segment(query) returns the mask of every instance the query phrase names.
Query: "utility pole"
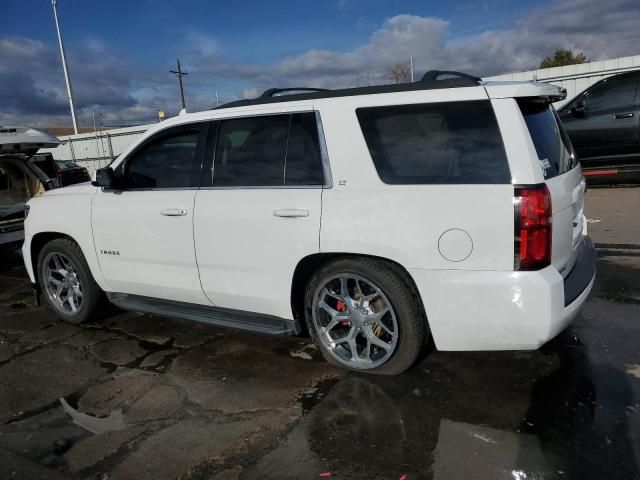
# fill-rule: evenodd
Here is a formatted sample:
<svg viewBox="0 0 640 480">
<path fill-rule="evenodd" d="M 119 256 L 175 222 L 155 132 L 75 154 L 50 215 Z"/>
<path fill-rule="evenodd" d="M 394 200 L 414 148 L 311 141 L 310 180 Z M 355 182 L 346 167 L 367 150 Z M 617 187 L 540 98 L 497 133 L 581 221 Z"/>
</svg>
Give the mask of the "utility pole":
<svg viewBox="0 0 640 480">
<path fill-rule="evenodd" d="M 181 70 L 180 62 L 178 58 L 177 61 L 177 71 L 171 70 L 170 69 L 170 73 L 176 74 L 178 78 L 182 105 L 182 109 L 186 109 L 184 94 L 183 83 L 182 77 L 188 74 L 188 72 L 185 72 Z"/>
<path fill-rule="evenodd" d="M 413 62 L 413 58 L 411 55 L 410 60 L 410 73 L 411 81 L 413 84 L 414 80 L 414 69 Z"/>
<path fill-rule="evenodd" d="M 57 13 L 57 0 L 51 0 L 55 21 L 60 52 L 65 80 L 72 119 L 75 134 L 78 134 L 78 130 L 75 111 L 72 92 L 72 88 L 67 68 L 64 48 Z"/>
</svg>

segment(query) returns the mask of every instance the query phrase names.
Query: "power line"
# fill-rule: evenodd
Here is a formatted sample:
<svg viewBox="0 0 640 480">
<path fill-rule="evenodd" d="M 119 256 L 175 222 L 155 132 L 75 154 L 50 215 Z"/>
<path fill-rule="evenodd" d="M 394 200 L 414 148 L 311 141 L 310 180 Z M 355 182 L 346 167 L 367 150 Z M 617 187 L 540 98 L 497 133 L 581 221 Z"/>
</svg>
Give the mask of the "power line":
<svg viewBox="0 0 640 480">
<path fill-rule="evenodd" d="M 171 70 L 170 69 L 170 73 L 176 74 L 178 78 L 181 98 L 182 105 L 182 109 L 186 109 L 184 93 L 182 76 L 188 75 L 188 72 L 182 71 L 181 68 L 179 59 L 177 59 L 177 71 Z"/>
</svg>

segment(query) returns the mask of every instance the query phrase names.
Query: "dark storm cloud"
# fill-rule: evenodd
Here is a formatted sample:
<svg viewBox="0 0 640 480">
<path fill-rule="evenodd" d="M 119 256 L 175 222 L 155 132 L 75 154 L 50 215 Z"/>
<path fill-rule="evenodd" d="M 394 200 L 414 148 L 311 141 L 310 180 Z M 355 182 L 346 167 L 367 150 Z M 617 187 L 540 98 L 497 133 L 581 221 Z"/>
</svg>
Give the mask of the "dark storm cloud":
<svg viewBox="0 0 640 480">
<path fill-rule="evenodd" d="M 0 112 L 4 117 L 37 114 L 45 117 L 49 115 L 64 115 L 68 108 L 63 74 L 57 50 L 38 41 L 22 37 L 0 39 Z M 127 75 L 122 70 L 122 65 L 106 52 L 96 47 L 91 46 L 73 50 L 68 56 L 68 62 L 72 75 L 76 108 L 98 108 L 107 112 L 112 110 L 135 106 L 137 101 L 129 94 L 130 83 Z"/>
</svg>

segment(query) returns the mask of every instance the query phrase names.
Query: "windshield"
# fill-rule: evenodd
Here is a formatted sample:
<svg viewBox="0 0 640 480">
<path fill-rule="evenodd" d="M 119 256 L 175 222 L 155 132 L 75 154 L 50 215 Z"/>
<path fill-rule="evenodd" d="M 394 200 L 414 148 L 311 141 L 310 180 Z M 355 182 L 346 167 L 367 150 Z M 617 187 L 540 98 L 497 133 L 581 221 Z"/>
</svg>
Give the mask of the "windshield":
<svg viewBox="0 0 640 480">
<path fill-rule="evenodd" d="M 545 180 L 567 172 L 575 167 L 578 163 L 572 145 L 564 128 L 553 107 L 545 103 L 526 101 L 520 101 L 519 105 L 535 147 Z"/>
</svg>

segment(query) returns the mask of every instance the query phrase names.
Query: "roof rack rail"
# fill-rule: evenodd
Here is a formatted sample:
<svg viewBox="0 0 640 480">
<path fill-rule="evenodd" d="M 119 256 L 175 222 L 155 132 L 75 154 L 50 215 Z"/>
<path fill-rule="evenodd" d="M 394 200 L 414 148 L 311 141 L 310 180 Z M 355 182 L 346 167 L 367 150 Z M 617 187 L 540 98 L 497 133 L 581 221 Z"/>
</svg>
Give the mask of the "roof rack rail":
<svg viewBox="0 0 640 480">
<path fill-rule="evenodd" d="M 322 92 L 327 91 L 330 89 L 322 88 L 300 87 L 292 87 L 288 88 L 273 88 L 265 90 L 258 98 L 271 98 L 281 93 L 292 92 Z"/>
<path fill-rule="evenodd" d="M 468 74 L 461 72 L 453 71 L 431 70 L 426 72 L 423 76 L 420 81 L 424 82 L 428 82 L 437 81 L 439 77 L 443 76 L 447 76 L 456 77 L 462 80 L 468 80 L 471 84 L 475 85 L 479 85 L 482 80 L 481 78 Z"/>
<path fill-rule="evenodd" d="M 421 80 L 413 82 L 335 89 L 311 88 L 307 87 L 273 88 L 266 90 L 259 96 L 253 99 L 247 99 L 237 100 L 214 107 L 214 109 L 224 109 L 229 108 L 273 103 L 353 96 L 437 89 L 442 89 L 477 86 L 482 84 L 482 79 L 462 72 L 431 70 L 424 74 Z M 278 93 L 292 92 L 292 95 L 278 95 Z"/>
</svg>

